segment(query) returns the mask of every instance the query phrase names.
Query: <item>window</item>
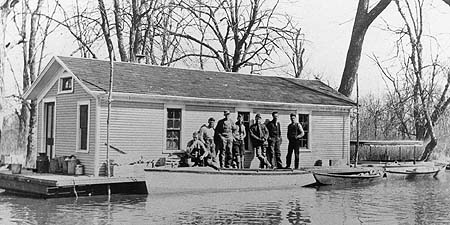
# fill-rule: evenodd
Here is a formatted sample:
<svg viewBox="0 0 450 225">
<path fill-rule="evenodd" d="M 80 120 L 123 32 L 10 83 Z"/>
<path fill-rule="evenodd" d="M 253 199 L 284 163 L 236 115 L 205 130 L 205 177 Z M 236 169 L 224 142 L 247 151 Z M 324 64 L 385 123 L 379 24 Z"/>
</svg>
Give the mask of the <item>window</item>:
<svg viewBox="0 0 450 225">
<path fill-rule="evenodd" d="M 78 107 L 78 111 L 77 142 L 77 151 L 87 152 L 88 150 L 89 136 L 89 102 L 84 102 L 80 103 L 79 101 Z"/>
<path fill-rule="evenodd" d="M 72 77 L 64 77 L 60 79 L 60 89 L 59 93 L 71 93 L 73 90 L 73 81 Z"/>
<path fill-rule="evenodd" d="M 167 123 L 166 144 L 166 149 L 169 150 L 180 150 L 181 129 L 181 109 L 167 109 Z"/>
<path fill-rule="evenodd" d="M 299 114 L 299 123 L 301 124 L 305 134 L 304 135 L 300 140 L 300 148 L 305 148 L 307 149 L 309 145 L 309 114 Z"/>
</svg>

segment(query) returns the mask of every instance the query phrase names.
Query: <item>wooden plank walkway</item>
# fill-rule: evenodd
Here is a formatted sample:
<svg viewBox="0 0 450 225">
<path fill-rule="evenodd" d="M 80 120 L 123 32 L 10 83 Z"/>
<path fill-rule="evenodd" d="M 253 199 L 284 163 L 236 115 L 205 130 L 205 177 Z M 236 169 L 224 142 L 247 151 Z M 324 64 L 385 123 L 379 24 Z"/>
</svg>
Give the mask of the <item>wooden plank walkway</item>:
<svg viewBox="0 0 450 225">
<path fill-rule="evenodd" d="M 45 174 L 33 173 L 26 171 L 21 174 L 13 174 L 9 171 L 0 171 L 0 188 L 5 190 L 8 193 L 41 198 L 68 197 L 82 196 L 101 195 L 107 194 L 108 186 L 110 187 L 112 194 L 148 194 L 145 177 L 111 177 L 75 176 L 51 174 Z"/>
</svg>

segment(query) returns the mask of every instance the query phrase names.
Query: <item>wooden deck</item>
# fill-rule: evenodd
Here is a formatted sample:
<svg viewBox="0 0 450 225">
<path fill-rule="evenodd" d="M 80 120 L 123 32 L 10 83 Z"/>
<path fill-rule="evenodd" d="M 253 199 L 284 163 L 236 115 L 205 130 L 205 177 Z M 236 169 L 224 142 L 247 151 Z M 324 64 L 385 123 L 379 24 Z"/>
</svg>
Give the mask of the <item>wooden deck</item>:
<svg viewBox="0 0 450 225">
<path fill-rule="evenodd" d="M 13 174 L 9 171 L 0 171 L 0 188 L 6 190 L 4 192 L 32 197 L 44 198 L 67 197 L 102 195 L 108 194 L 108 185 L 111 189 L 111 194 L 148 194 L 145 179 L 142 177 L 112 177 L 76 176 L 49 174 L 43 174 L 33 173 L 26 171 L 22 174 Z"/>
</svg>

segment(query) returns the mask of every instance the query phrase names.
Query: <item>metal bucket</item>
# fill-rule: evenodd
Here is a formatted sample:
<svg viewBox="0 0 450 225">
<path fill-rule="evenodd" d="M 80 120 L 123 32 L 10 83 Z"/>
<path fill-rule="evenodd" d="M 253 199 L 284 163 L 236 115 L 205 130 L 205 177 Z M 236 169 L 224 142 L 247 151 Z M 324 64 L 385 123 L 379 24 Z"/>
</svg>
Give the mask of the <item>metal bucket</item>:
<svg viewBox="0 0 450 225">
<path fill-rule="evenodd" d="M 22 165 L 20 164 L 11 164 L 11 170 L 12 174 L 19 174 L 21 173 Z"/>
<path fill-rule="evenodd" d="M 84 166 L 80 164 L 78 164 L 77 166 L 76 164 L 75 171 L 75 175 L 84 175 Z"/>
</svg>

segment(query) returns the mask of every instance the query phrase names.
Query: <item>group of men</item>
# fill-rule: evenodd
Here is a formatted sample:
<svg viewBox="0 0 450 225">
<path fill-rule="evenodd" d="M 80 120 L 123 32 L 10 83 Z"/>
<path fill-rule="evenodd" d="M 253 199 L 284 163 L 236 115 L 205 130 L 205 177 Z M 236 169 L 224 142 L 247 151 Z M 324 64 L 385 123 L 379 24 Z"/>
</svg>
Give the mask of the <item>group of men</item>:
<svg viewBox="0 0 450 225">
<path fill-rule="evenodd" d="M 193 139 L 187 143 L 186 153 L 192 158 L 193 166 L 209 166 L 216 169 L 223 168 L 243 168 L 245 145 L 245 138 L 247 134 L 243 121 L 243 115 L 238 114 L 236 123 L 231 120 L 229 111 L 224 111 L 224 118 L 218 121 L 216 126 L 214 118 L 208 118 L 208 125 L 203 125 L 200 130 L 193 133 Z M 290 168 L 292 156 L 294 152 L 295 160 L 294 168 L 298 170 L 299 164 L 299 159 L 300 139 L 304 134 L 302 127 L 296 120 L 296 114 L 290 114 L 290 118 L 291 122 L 288 126 L 287 138 L 289 142 L 288 151 L 286 158 L 286 167 L 282 167 L 281 153 L 280 146 L 282 142 L 281 127 L 278 117 L 278 112 L 272 112 L 272 120 L 265 124 L 262 121 L 261 114 L 256 114 L 255 118 L 255 122 L 249 129 L 249 135 L 255 155 L 260 161 L 259 168 Z"/>
</svg>

